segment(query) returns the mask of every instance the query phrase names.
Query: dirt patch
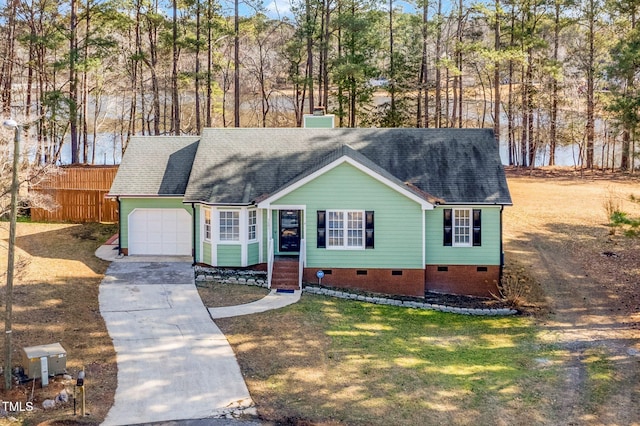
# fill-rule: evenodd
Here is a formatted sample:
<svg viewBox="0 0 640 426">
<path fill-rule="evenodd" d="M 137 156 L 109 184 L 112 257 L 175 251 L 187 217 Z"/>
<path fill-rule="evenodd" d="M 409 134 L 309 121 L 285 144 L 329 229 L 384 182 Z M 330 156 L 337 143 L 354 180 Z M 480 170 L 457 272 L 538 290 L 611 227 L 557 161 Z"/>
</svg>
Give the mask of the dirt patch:
<svg viewBox="0 0 640 426">
<path fill-rule="evenodd" d="M 205 306 L 208 307 L 219 307 L 240 305 L 253 302 L 261 299 L 269 294 L 269 290 L 262 287 L 239 284 L 226 284 L 204 281 L 197 281 L 196 287 Z"/>
<path fill-rule="evenodd" d="M 604 203 L 612 189 L 621 196 L 622 209 L 635 216 L 640 216 L 640 206 L 623 200 L 632 194 L 640 193 L 639 178 L 627 175 L 553 169 L 536 171 L 532 178 L 519 170 L 509 170 L 507 176 L 515 206 L 505 209 L 505 245 L 507 258 L 520 262 L 534 279 L 545 296 L 544 309 L 539 316 L 540 341 L 556 345 L 563 359 L 558 394 L 554 396 L 550 421 L 554 424 L 632 424 L 640 419 L 640 356 L 640 341 L 638 332 L 640 321 L 640 240 L 614 234 L 608 224 Z M 599 362 L 607 367 L 594 374 L 594 350 Z"/>
<path fill-rule="evenodd" d="M 75 380 L 65 381 L 58 375 L 47 388 L 41 388 L 38 381 L 25 383 L 15 387 L 8 393 L 3 390 L 0 395 L 3 401 L 34 402 L 34 410 L 29 412 L 8 413 L 28 424 L 56 424 L 81 423 L 98 424 L 103 420 L 113 402 L 117 371 L 114 348 L 99 311 L 98 300 L 98 287 L 109 264 L 93 256 L 96 248 L 115 232 L 115 227 L 95 224 L 74 225 L 64 224 L 18 223 L 17 231 L 16 255 L 20 264 L 14 287 L 12 357 L 14 367 L 19 363 L 19 351 L 22 347 L 59 342 L 67 352 L 67 371 L 75 378 L 81 369 L 85 368 L 87 388 L 86 399 L 88 416 L 83 419 L 73 415 L 73 402 L 57 405 L 55 409 L 42 410 L 42 400 L 54 398 L 64 387 L 71 394 Z M 6 250 L 0 250 L 0 271 L 5 272 L 6 262 Z M 4 222 L 0 227 L 0 240 L 7 241 L 8 234 Z"/>
</svg>

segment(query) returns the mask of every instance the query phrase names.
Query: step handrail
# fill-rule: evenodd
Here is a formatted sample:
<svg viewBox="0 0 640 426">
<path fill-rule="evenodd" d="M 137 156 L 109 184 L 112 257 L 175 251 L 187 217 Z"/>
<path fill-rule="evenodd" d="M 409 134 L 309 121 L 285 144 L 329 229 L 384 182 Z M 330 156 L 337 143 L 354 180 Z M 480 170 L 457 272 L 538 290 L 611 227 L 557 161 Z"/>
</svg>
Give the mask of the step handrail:
<svg viewBox="0 0 640 426">
<path fill-rule="evenodd" d="M 302 283 L 306 253 L 306 240 L 301 238 L 300 243 L 299 259 L 298 274 L 299 274 L 298 279 L 298 286 L 301 291 L 302 289 Z"/>
<path fill-rule="evenodd" d="M 273 274 L 274 260 L 275 255 L 274 254 L 274 241 L 271 237 L 268 241 L 268 256 L 267 287 L 271 288 Z"/>
</svg>

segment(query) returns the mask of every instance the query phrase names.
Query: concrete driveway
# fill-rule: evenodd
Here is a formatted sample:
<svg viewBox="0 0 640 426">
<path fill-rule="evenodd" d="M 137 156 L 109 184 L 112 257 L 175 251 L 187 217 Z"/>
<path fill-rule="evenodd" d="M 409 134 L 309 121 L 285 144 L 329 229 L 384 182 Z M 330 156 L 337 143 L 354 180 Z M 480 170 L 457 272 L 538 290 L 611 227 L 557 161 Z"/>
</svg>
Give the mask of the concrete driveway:
<svg viewBox="0 0 640 426">
<path fill-rule="evenodd" d="M 112 262 L 100 287 L 99 299 L 101 312 L 117 352 L 118 382 L 114 403 L 105 420 L 104 425 L 124 425 L 183 419 L 198 419 L 239 414 L 255 414 L 255 409 L 233 352 L 225 337 L 211 319 L 195 288 L 192 268 L 189 262 L 166 259 L 159 261 L 135 261 L 134 257 Z"/>
</svg>

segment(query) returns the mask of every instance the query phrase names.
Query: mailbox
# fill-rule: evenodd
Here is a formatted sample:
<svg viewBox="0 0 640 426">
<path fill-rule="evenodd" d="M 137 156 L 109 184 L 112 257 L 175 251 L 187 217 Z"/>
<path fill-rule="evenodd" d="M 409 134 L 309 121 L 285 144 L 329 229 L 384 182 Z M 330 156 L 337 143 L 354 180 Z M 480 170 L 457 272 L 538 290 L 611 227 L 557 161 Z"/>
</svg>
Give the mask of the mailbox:
<svg viewBox="0 0 640 426">
<path fill-rule="evenodd" d="M 44 371 L 48 371 L 49 376 L 53 376 L 66 373 L 66 361 L 67 357 L 65 349 L 58 343 L 53 343 L 38 346 L 26 347 L 21 350 L 21 363 L 24 368 L 24 374 L 30 379 L 41 378 L 42 364 L 46 358 L 47 365 Z"/>
</svg>

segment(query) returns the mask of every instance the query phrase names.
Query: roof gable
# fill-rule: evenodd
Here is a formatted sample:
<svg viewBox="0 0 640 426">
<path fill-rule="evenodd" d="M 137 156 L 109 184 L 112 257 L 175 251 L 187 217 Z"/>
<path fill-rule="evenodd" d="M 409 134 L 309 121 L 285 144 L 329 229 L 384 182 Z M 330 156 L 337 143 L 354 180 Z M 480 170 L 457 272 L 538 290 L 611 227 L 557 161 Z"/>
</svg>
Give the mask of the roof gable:
<svg viewBox="0 0 640 426">
<path fill-rule="evenodd" d="M 109 194 L 113 196 L 180 196 L 184 195 L 197 149 L 199 137 L 136 137 L 132 138 L 123 157 Z"/>
<path fill-rule="evenodd" d="M 259 208 L 267 208 L 270 204 L 339 166 L 345 163 L 349 164 L 371 177 L 419 204 L 423 209 L 428 210 L 433 209 L 433 205 L 424 198 L 423 194 L 405 185 L 393 176 L 378 167 L 364 156 L 356 151 L 348 145 L 344 145 L 325 157 L 324 161 L 319 163 L 316 169 L 306 171 L 303 175 L 296 177 L 293 181 L 286 184 L 269 196 L 262 200 L 256 200 Z"/>
</svg>

